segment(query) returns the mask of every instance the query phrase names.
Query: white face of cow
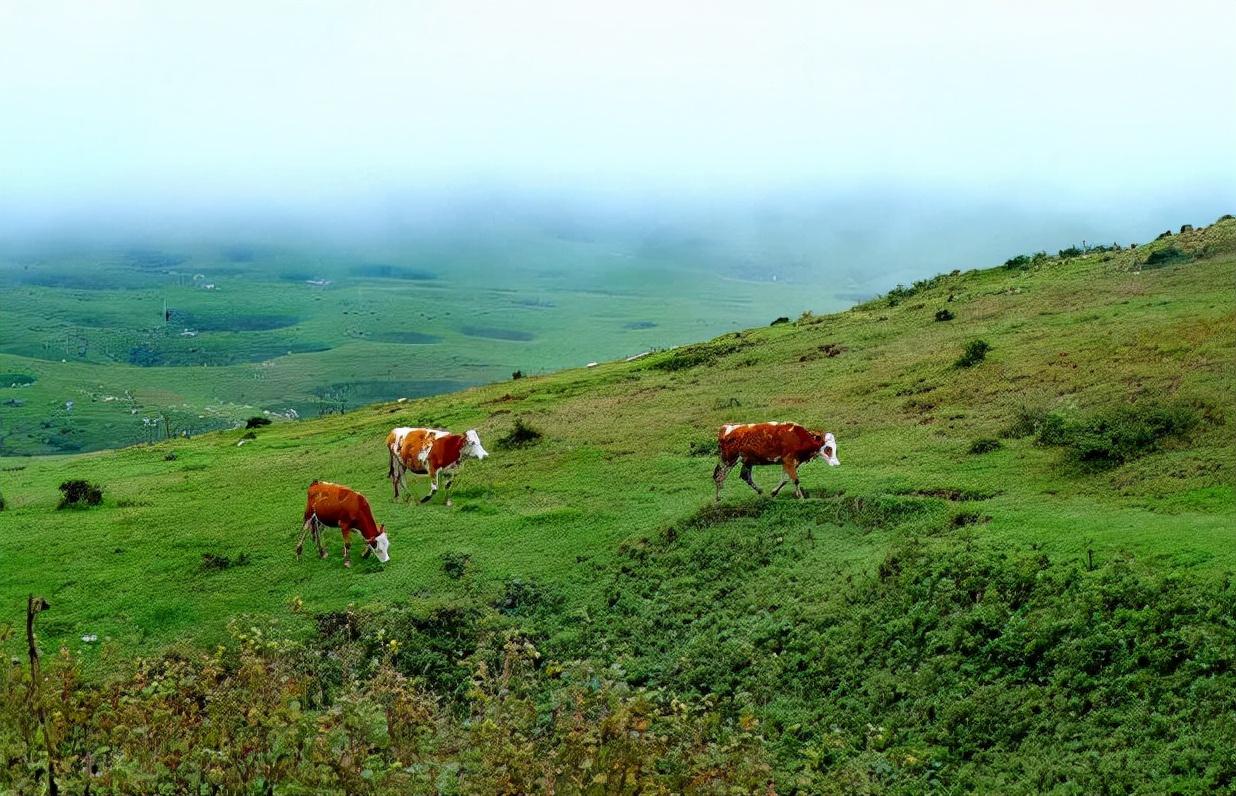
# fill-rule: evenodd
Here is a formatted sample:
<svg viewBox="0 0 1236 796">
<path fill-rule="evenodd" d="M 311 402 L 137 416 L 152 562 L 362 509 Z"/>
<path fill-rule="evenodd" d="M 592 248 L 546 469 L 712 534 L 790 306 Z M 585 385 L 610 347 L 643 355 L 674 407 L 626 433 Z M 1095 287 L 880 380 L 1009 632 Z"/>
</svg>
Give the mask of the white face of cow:
<svg viewBox="0 0 1236 796">
<path fill-rule="evenodd" d="M 824 444 L 819 450 L 819 456 L 826 461 L 832 466 L 837 466 L 841 463 L 837 457 L 837 446 L 835 438 L 832 433 L 826 433 Z"/>
<path fill-rule="evenodd" d="M 389 539 L 384 530 L 373 541 L 371 546 L 376 556 L 380 562 L 385 563 L 389 561 Z"/>
<path fill-rule="evenodd" d="M 489 455 L 482 446 L 478 433 L 475 429 L 469 429 L 465 435 L 467 442 L 463 449 L 465 454 L 481 460 Z"/>
</svg>

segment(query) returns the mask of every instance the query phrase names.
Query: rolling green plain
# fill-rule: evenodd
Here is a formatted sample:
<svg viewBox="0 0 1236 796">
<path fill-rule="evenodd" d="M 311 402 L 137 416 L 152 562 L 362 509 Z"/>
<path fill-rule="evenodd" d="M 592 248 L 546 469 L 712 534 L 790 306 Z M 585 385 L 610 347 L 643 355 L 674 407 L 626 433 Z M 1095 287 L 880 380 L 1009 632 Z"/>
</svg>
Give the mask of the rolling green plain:
<svg viewBox="0 0 1236 796">
<path fill-rule="evenodd" d="M 1142 246 L 942 275 L 841 312 L 756 327 L 629 361 L 618 361 L 259 428 L 243 446 L 243 428 L 89 454 L 0 459 L 0 606 L 17 629 L 27 593 L 43 594 L 53 607 L 38 620 L 44 649 L 63 648 L 88 681 L 128 676 L 132 659 L 237 644 L 236 624 L 313 649 L 331 617 L 358 615 L 358 638 L 399 638 L 400 650 L 370 644 L 373 656 L 465 714 L 463 745 L 406 750 L 390 728 L 367 741 L 364 787 L 373 792 L 529 792 L 557 780 L 560 792 L 791 792 L 1218 792 L 1236 785 L 1232 700 L 1236 697 L 1236 468 L 1231 397 L 1236 386 L 1236 221 L 1228 219 Z M 619 696 L 646 688 L 710 715 L 709 772 L 622 768 L 604 731 L 585 755 L 567 760 L 548 705 L 566 661 L 592 663 Z M 756 497 L 733 473 L 714 507 L 712 442 L 721 423 L 787 419 L 836 433 L 840 468 L 811 463 L 799 471 L 809 499 Z M 392 501 L 383 438 L 396 424 L 478 429 L 492 456 L 464 466 L 451 507 Z M 452 673 L 497 627 L 535 644 L 539 686 L 529 688 L 529 723 L 501 737 L 529 755 L 500 762 L 475 757 L 481 726 L 508 728 L 503 715 L 476 715 L 483 677 Z M 392 539 L 387 566 L 366 557 L 343 569 L 339 533 L 327 530 L 328 560 L 292 555 L 310 480 L 333 480 L 365 492 Z M 315 372 L 343 357 L 389 355 L 373 338 L 387 327 L 381 288 L 365 286 L 365 317 L 344 319 L 362 338 L 346 347 L 276 358 L 275 374 L 312 359 Z M 467 383 L 496 377 L 481 349 L 513 343 L 464 339 L 454 321 L 415 326 L 450 341 Z M 293 768 L 269 776 L 302 788 L 360 792 L 343 773 Z M 72 476 L 103 487 L 102 506 L 57 511 L 58 484 Z M 645 348 L 615 315 L 595 346 L 599 360 Z M 533 307 L 465 323 L 551 336 Z M 274 374 L 226 410 L 238 419 L 293 385 Z M 681 337 L 697 319 L 669 300 L 647 319 Z M 301 318 L 327 294 L 299 285 L 287 312 Z M 545 298 L 587 315 L 613 303 L 613 295 L 578 304 L 546 289 Z M 519 419 L 544 435 L 526 446 L 500 444 Z M 327 319 L 296 324 L 287 344 L 311 344 Z M 262 365 L 206 367 L 201 387 Z M 966 368 L 956 363 L 971 340 L 990 344 L 984 359 Z M 2 369 L 37 369 L 36 360 L 7 348 Z M 209 765 L 174 774 L 205 793 Z M 96 364 L 82 361 L 60 376 L 66 388 Z M 552 349 L 520 361 L 536 370 L 556 360 Z M 150 782 L 174 776 L 168 767 L 145 769 L 129 760 Z M 756 469 L 756 481 L 775 486 L 780 470 Z M 107 356 L 109 343 L 93 340 L 84 358 Z M 5 647 L 17 656 L 23 640 L 13 632 Z M 340 381 L 363 379 L 364 362 Z"/>
<path fill-rule="evenodd" d="M 840 308 L 852 281 L 804 279 L 793 268 L 752 265 L 713 254 L 684 256 L 679 246 L 617 239 L 575 240 L 519 228 L 503 238 L 509 246 L 462 240 L 370 247 L 208 246 L 196 242 L 159 248 L 92 245 L 29 248 L 0 252 L 0 455 L 24 455 L 93 450 L 230 427 L 258 413 L 305 418 L 392 398 L 442 393 L 509 378 L 515 370 L 533 374 L 623 357 L 708 337 L 806 308 Z"/>
</svg>

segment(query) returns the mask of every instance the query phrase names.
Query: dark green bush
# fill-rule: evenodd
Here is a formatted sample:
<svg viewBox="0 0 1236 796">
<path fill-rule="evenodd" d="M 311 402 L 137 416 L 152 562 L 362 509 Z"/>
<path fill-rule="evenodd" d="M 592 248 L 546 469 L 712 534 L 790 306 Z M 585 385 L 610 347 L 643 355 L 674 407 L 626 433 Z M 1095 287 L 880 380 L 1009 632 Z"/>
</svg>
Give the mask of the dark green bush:
<svg viewBox="0 0 1236 796">
<path fill-rule="evenodd" d="M 955 366 L 959 368 L 965 368 L 972 367 L 982 362 L 985 358 L 991 347 L 988 343 L 982 340 L 972 340 L 967 343 L 962 355 L 956 360 Z"/>
<path fill-rule="evenodd" d="M 787 316 L 780 316 L 770 323 L 770 326 L 775 326 L 787 324 L 791 321 Z"/>
<path fill-rule="evenodd" d="M 201 560 L 201 569 L 206 572 L 226 570 L 230 568 L 244 566 L 250 563 L 251 559 L 250 555 L 246 552 L 242 552 L 233 559 L 227 556 L 210 552 L 202 553 Z"/>
<path fill-rule="evenodd" d="M 511 431 L 496 441 L 497 448 L 506 450 L 529 447 L 538 443 L 544 438 L 542 432 L 526 424 L 522 418 L 517 418 Z"/>
<path fill-rule="evenodd" d="M 1058 413 L 1048 414 L 1037 429 L 1036 437 L 1038 444 L 1063 447 L 1074 462 L 1088 469 L 1102 469 L 1112 467 L 1162 449 L 1168 443 L 1188 436 L 1203 420 L 1203 414 L 1194 406 L 1181 402 L 1167 403 L 1144 402 L 1134 405 L 1109 408 L 1083 417 L 1071 417 Z"/>
<path fill-rule="evenodd" d="M 954 313 L 947 309 L 941 309 L 936 312 L 934 317 L 936 321 L 941 322 L 953 320 L 955 317 Z"/>
<path fill-rule="evenodd" d="M 443 571 L 449 576 L 454 579 L 460 579 L 464 577 L 468 569 L 471 562 L 471 556 L 467 553 L 456 551 L 449 551 L 443 555 L 442 564 Z"/>
<path fill-rule="evenodd" d="M 1065 249 L 1059 250 L 1058 255 L 1061 259 L 1066 259 L 1079 256 L 1085 253 L 1082 249 L 1076 246 L 1071 246 Z"/>
<path fill-rule="evenodd" d="M 1025 269 L 1029 267 L 1032 261 L 1030 256 L 1022 254 L 1011 258 L 1005 261 L 1004 267 L 1010 269 Z"/>
<path fill-rule="evenodd" d="M 1163 267 L 1175 263 L 1188 261 L 1190 259 L 1189 255 L 1171 244 L 1150 253 L 1147 257 L 1144 263 L 1145 267 Z"/>
<path fill-rule="evenodd" d="M 68 480 L 59 486 L 62 496 L 57 507 L 58 509 L 97 506 L 102 502 L 103 494 L 102 490 L 98 485 L 90 483 L 84 480 Z"/>
<path fill-rule="evenodd" d="M 260 416 L 253 416 L 246 421 L 245 428 L 248 429 L 252 429 L 269 425 L 273 422 L 268 418 Z"/>
<path fill-rule="evenodd" d="M 978 438 L 973 441 L 968 449 L 969 454 L 979 455 L 991 452 L 999 449 L 1004 446 L 1000 441 L 994 438 Z"/>
</svg>

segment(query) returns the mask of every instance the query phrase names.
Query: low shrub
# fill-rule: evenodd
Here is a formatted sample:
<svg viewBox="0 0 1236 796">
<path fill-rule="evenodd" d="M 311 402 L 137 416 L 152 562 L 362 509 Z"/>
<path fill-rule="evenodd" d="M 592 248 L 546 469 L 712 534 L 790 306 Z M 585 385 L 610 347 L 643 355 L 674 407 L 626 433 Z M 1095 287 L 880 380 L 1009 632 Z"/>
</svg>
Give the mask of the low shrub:
<svg viewBox="0 0 1236 796">
<path fill-rule="evenodd" d="M 935 314 L 935 320 L 939 322 L 951 321 L 956 317 L 954 313 L 947 309 L 940 309 Z"/>
<path fill-rule="evenodd" d="M 511 375 L 512 380 L 518 380 L 523 378 L 522 370 L 515 370 Z"/>
<path fill-rule="evenodd" d="M 787 316 L 780 316 L 770 323 L 770 326 L 775 326 L 787 324 L 791 321 Z"/>
<path fill-rule="evenodd" d="M 1144 263 L 1144 267 L 1163 267 L 1175 263 L 1188 261 L 1190 256 L 1173 245 L 1169 245 L 1152 252 L 1148 255 Z"/>
<path fill-rule="evenodd" d="M 452 578 L 457 580 L 463 578 L 466 574 L 471 562 L 471 556 L 467 553 L 456 551 L 449 551 L 443 555 L 442 562 L 442 568 L 445 573 Z"/>
<path fill-rule="evenodd" d="M 1008 259 L 1004 262 L 1004 267 L 1008 269 L 1027 269 L 1031 264 L 1032 260 L 1029 255 L 1021 254 Z"/>
<path fill-rule="evenodd" d="M 250 429 L 271 425 L 272 421 L 268 418 L 260 416 L 253 416 L 246 421 L 245 428 Z"/>
<path fill-rule="evenodd" d="M 1104 409 L 1082 417 L 1071 417 L 1057 412 L 1047 415 L 1036 430 L 1036 440 L 1040 445 L 1063 447 L 1068 451 L 1069 458 L 1086 469 L 1103 469 L 1113 467 L 1160 450 L 1174 438 L 1186 437 L 1203 422 L 1203 413 L 1195 406 L 1182 402 L 1167 403 L 1144 402 L 1134 405 Z"/>
<path fill-rule="evenodd" d="M 522 418 L 516 418 L 513 428 L 510 432 L 496 441 L 497 448 L 507 450 L 529 447 L 538 443 L 544 438 L 542 432 L 526 424 Z"/>
<path fill-rule="evenodd" d="M 986 341 L 980 340 L 972 340 L 967 343 L 962 355 L 955 361 L 955 367 L 962 368 L 969 368 L 982 362 L 992 347 Z"/>
<path fill-rule="evenodd" d="M 62 496 L 57 507 L 59 509 L 97 506 L 102 502 L 103 496 L 102 490 L 97 484 L 93 484 L 83 480 L 68 480 L 59 486 Z"/>
<path fill-rule="evenodd" d="M 6 502 L 2 494 L 0 494 L 0 511 L 4 511 L 7 506 Z"/>
<path fill-rule="evenodd" d="M 969 454 L 979 455 L 988 453 L 999 449 L 1003 447 L 1002 443 L 997 439 L 987 437 L 975 439 L 968 448 Z"/>
</svg>

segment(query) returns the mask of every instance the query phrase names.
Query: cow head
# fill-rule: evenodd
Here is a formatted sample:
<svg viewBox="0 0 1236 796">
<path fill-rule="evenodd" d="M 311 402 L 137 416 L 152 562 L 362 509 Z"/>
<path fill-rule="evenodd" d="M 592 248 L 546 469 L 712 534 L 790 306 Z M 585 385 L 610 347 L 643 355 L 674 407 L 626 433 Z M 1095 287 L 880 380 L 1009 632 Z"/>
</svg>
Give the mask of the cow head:
<svg viewBox="0 0 1236 796">
<path fill-rule="evenodd" d="M 819 449 L 818 454 L 823 460 L 827 461 L 830 466 L 837 466 L 841 463 L 837 457 L 837 444 L 833 433 L 825 433 L 823 445 Z"/>
<path fill-rule="evenodd" d="M 389 539 L 385 531 L 384 525 L 379 525 L 379 533 L 369 544 L 374 553 L 380 562 L 385 563 L 389 561 Z"/>
<path fill-rule="evenodd" d="M 466 432 L 465 437 L 467 441 L 463 449 L 464 454 L 478 459 L 482 459 L 489 455 L 482 446 L 477 430 L 471 429 Z"/>
</svg>

